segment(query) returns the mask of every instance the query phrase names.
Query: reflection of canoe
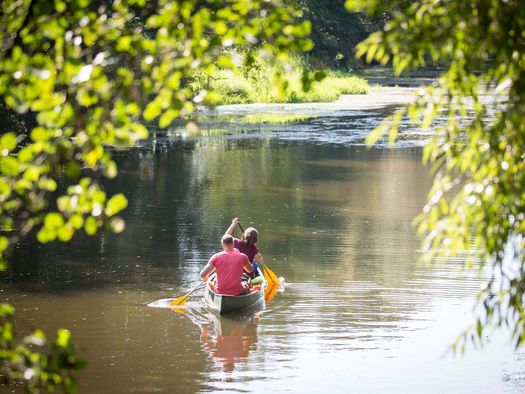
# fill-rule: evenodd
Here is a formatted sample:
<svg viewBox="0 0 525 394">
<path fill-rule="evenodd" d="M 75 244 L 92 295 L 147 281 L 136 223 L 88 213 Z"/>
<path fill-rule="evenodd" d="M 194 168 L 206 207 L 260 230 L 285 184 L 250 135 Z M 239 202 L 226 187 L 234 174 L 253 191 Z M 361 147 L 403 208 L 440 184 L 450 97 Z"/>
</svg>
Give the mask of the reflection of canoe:
<svg viewBox="0 0 525 394">
<path fill-rule="evenodd" d="M 258 303 L 252 307 L 245 309 L 238 313 L 228 316 L 221 316 L 207 309 L 204 310 L 197 308 L 188 309 L 185 315 L 195 324 L 199 327 L 201 331 L 200 340 L 203 345 L 203 349 L 207 351 L 212 360 L 222 365 L 222 369 L 226 372 L 231 371 L 235 368 L 235 364 L 244 360 L 249 356 L 249 352 L 256 346 L 257 340 L 257 326 L 259 322 L 259 313 L 264 307 L 264 303 Z"/>
<path fill-rule="evenodd" d="M 207 283 L 204 293 L 204 298 L 207 305 L 211 310 L 221 315 L 225 315 L 234 312 L 239 311 L 264 302 L 264 294 L 266 285 L 266 281 L 264 280 L 264 276 L 260 275 L 263 279 L 262 284 L 255 286 L 248 295 L 236 296 L 229 296 L 216 293 L 214 290 L 213 278 L 210 278 Z"/>
</svg>

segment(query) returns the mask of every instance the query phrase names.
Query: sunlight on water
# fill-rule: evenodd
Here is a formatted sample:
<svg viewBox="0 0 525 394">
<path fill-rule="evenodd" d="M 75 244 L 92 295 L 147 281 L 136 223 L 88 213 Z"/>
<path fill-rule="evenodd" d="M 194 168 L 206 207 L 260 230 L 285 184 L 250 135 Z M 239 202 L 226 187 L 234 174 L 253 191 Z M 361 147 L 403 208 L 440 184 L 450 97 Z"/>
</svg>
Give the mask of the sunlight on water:
<svg viewBox="0 0 525 394">
<path fill-rule="evenodd" d="M 368 130 L 381 119 L 381 111 L 340 116 L 328 113 L 299 125 L 285 125 L 274 135 L 251 133 L 245 138 L 228 137 L 181 139 L 174 136 L 160 136 L 152 146 L 116 153 L 121 173 L 111 188 L 124 192 L 131 203 L 125 212 L 126 230 L 122 235 L 100 234 L 93 238 L 76 238 L 71 244 L 40 246 L 26 240 L 16 248 L 12 267 L 2 275 L 2 299 L 16 305 L 19 329 L 29 331 L 36 323 L 48 330 L 67 326 L 89 365 L 79 374 L 81 393 L 149 392 L 399 392 L 520 392 L 524 386 L 524 355 L 513 351 L 499 335 L 483 350 L 469 349 L 463 357 L 447 352 L 457 335 L 473 321 L 472 314 L 476 293 L 482 281 L 476 272 L 465 272 L 461 259 L 425 267 L 417 264 L 419 241 L 410 222 L 423 206 L 431 179 L 420 163 L 422 134 L 405 129 L 397 149 L 365 149 L 360 146 Z M 260 247 L 268 267 L 286 279 L 286 288 L 265 308 L 239 316 L 219 318 L 207 311 L 199 294 L 193 295 L 179 313 L 169 310 L 169 302 L 191 290 L 208 258 L 219 249 L 219 239 L 234 216 L 239 216 L 245 226 L 255 225 L 261 233 Z"/>
</svg>

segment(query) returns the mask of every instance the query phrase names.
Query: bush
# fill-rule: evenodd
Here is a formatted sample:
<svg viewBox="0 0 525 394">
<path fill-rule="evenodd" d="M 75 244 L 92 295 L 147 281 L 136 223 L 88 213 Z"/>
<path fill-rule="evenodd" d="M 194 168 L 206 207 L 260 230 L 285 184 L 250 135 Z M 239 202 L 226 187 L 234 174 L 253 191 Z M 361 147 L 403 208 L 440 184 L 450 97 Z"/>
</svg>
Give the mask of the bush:
<svg viewBox="0 0 525 394">
<path fill-rule="evenodd" d="M 219 95 L 218 104 L 257 103 L 272 103 L 276 102 L 285 103 L 326 102 L 337 100 L 343 94 L 363 94 L 367 92 L 368 86 L 367 81 L 349 73 L 338 71 L 328 71 L 325 78 L 318 82 L 313 82 L 308 92 L 303 91 L 301 78 L 303 70 L 309 70 L 302 58 L 295 57 L 290 59 L 290 70 L 286 75 L 289 88 L 284 96 L 279 96 L 277 88 L 274 82 L 274 77 L 277 67 L 266 60 L 260 54 L 255 57 L 255 63 L 242 70 L 241 76 L 235 76 L 230 72 L 215 68 L 211 74 L 202 73 L 194 77 L 189 84 L 190 88 L 195 92 L 202 90 L 212 90 Z"/>
</svg>

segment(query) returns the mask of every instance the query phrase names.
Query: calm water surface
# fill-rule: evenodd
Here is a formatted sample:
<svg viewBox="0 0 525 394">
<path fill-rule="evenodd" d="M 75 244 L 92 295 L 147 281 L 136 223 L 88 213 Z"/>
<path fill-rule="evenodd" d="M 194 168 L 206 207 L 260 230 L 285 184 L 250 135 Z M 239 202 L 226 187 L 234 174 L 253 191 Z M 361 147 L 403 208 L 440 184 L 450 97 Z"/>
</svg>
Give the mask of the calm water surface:
<svg viewBox="0 0 525 394">
<path fill-rule="evenodd" d="M 426 267 L 417 264 L 419 243 L 410 222 L 421 209 L 431 181 L 421 163 L 421 139 L 402 136 L 403 147 L 368 150 L 352 134 L 352 121 L 331 119 L 311 121 L 318 133 L 325 122 L 328 135 L 321 139 L 304 134 L 304 126 L 295 132 L 187 139 L 158 137 L 154 144 L 117 154 L 122 173 L 110 188 L 125 192 L 130 203 L 125 213 L 127 227 L 123 235 L 101 234 L 93 238 L 79 237 L 69 244 L 36 245 L 28 240 L 15 249 L 12 266 L 2 277 L 2 298 L 16 305 L 19 329 L 27 330 L 38 324 L 48 330 L 69 327 L 88 365 L 80 374 L 80 393 L 168 392 L 173 393 L 214 392 L 464 392 L 522 392 L 524 385 L 524 355 L 514 354 L 504 340 L 497 338 L 484 350 L 470 349 L 463 357 L 447 353 L 448 347 L 471 321 L 471 310 L 480 281 L 475 274 L 463 272 L 460 261 Z M 234 318 L 217 318 L 206 311 L 199 296 L 191 298 L 188 314 L 145 306 L 153 300 L 179 296 L 196 283 L 199 272 L 211 254 L 219 250 L 219 238 L 235 215 L 240 217 L 244 226 L 255 225 L 261 233 L 260 248 L 269 267 L 286 280 L 286 287 L 264 311 L 253 311 Z"/>
</svg>

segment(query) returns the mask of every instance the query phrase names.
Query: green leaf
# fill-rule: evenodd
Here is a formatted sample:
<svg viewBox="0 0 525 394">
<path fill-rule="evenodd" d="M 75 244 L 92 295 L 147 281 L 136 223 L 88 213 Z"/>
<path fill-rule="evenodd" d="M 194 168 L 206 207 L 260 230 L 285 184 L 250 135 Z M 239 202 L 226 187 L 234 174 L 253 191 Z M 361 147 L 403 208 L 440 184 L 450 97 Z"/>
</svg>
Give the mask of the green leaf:
<svg viewBox="0 0 525 394">
<path fill-rule="evenodd" d="M 9 244 L 8 239 L 8 238 L 4 236 L 0 236 L 0 254 L 2 254 L 7 248 Z"/>
<path fill-rule="evenodd" d="M 85 232 L 89 235 L 94 235 L 97 231 L 98 227 L 98 223 L 96 219 L 94 217 L 90 216 L 85 220 L 84 225 Z"/>
<path fill-rule="evenodd" d="M 7 156 L 9 157 L 4 157 L 0 158 L 0 171 L 5 175 L 14 177 L 18 175 L 20 171 L 20 167 L 17 159 L 13 157 Z"/>
<path fill-rule="evenodd" d="M 15 311 L 14 307 L 12 305 L 4 303 L 0 303 L 0 316 L 4 317 L 7 316 L 12 315 Z"/>
<path fill-rule="evenodd" d="M 71 335 L 70 331 L 65 329 L 59 329 L 57 332 L 57 337 L 55 343 L 58 347 L 66 348 L 70 343 Z"/>
<path fill-rule="evenodd" d="M 137 123 L 135 123 L 131 125 L 131 129 L 135 135 L 134 138 L 139 139 L 144 139 L 148 137 L 148 130 L 144 125 Z"/>
<path fill-rule="evenodd" d="M 13 151 L 16 148 L 17 144 L 17 138 L 15 133 L 11 132 L 4 134 L 0 139 L 0 150 L 7 150 L 8 153 Z"/>
<path fill-rule="evenodd" d="M 57 232 L 58 239 L 63 242 L 67 242 L 71 240 L 74 234 L 74 230 L 72 225 L 66 224 L 65 225 L 59 228 Z"/>
<path fill-rule="evenodd" d="M 143 113 L 143 116 L 146 121 L 150 121 L 154 119 L 160 115 L 161 111 L 161 107 L 157 101 L 153 101 L 148 104 L 147 105 Z"/>
<path fill-rule="evenodd" d="M 169 126 L 176 118 L 179 115 L 180 111 L 178 110 L 169 109 L 163 113 L 159 120 L 159 127 L 161 128 L 165 128 Z"/>
<path fill-rule="evenodd" d="M 55 240 L 56 236 L 56 231 L 47 227 L 43 227 L 38 231 L 37 236 L 37 240 L 41 243 L 45 243 L 50 242 Z"/>
<path fill-rule="evenodd" d="M 44 221 L 44 226 L 48 228 L 49 229 L 56 229 L 62 226 L 63 226 L 64 222 L 63 218 L 61 214 L 56 212 L 51 212 L 47 214 L 46 215 Z"/>
<path fill-rule="evenodd" d="M 116 50 L 120 52 L 122 52 L 129 51 L 131 44 L 131 37 L 129 36 L 123 36 L 117 41 Z"/>
<path fill-rule="evenodd" d="M 126 197 L 122 194 L 118 194 L 113 196 L 108 200 L 108 201 L 106 205 L 105 212 L 106 215 L 110 217 L 116 214 L 122 210 L 126 208 L 128 203 Z"/>
<path fill-rule="evenodd" d="M 65 11 L 66 9 L 66 3 L 64 1 L 60 0 L 55 0 L 55 8 L 57 12 L 61 13 Z"/>
<path fill-rule="evenodd" d="M 75 214 L 70 217 L 69 221 L 73 227 L 73 228 L 77 230 L 81 229 L 84 223 L 84 220 L 82 216 L 78 214 Z"/>
<path fill-rule="evenodd" d="M 50 134 L 48 130 L 42 127 L 35 127 L 31 132 L 30 136 L 33 141 L 46 141 L 50 138 Z"/>
<path fill-rule="evenodd" d="M 51 192 L 55 191 L 57 187 L 56 181 L 50 178 L 41 178 L 38 182 L 38 186 L 43 190 Z"/>
<path fill-rule="evenodd" d="M 223 68 L 235 69 L 235 65 L 232 60 L 230 56 L 224 55 L 220 55 L 217 61 L 217 63 L 218 67 Z"/>
</svg>

